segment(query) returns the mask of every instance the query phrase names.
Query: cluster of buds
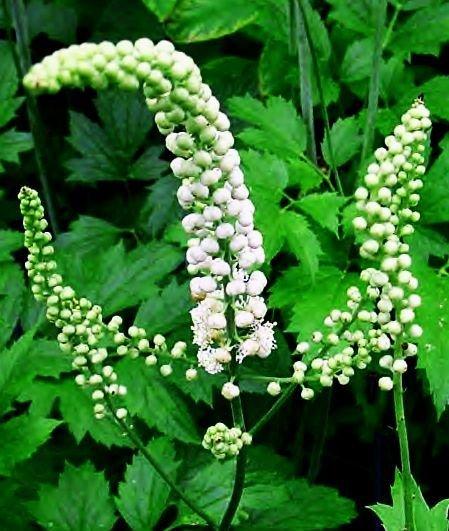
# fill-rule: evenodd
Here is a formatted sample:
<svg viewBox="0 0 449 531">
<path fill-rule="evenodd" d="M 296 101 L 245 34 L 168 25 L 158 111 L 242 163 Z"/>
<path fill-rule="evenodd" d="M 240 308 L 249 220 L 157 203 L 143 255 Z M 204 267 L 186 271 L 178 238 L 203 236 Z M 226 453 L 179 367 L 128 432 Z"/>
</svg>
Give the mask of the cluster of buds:
<svg viewBox="0 0 449 531">
<path fill-rule="evenodd" d="M 115 416 L 119 419 L 124 419 L 128 414 L 120 399 L 127 393 L 126 387 L 117 382 L 117 375 L 110 363 L 112 358 L 127 356 L 134 358 L 144 354 L 147 365 L 157 364 L 160 353 L 168 356 L 165 338 L 158 333 L 150 344 L 144 329 L 136 326 L 129 327 L 128 334 L 121 332 L 122 317 L 115 315 L 108 322 L 104 322 L 101 307 L 84 297 L 78 298 L 73 288 L 63 283 L 63 278 L 57 271 L 57 264 L 53 257 L 55 248 L 51 245 L 52 235 L 46 231 L 48 224 L 44 217 L 44 210 L 37 192 L 24 186 L 19 193 L 20 207 L 23 218 L 25 245 L 29 252 L 25 267 L 31 283 L 31 289 L 36 300 L 46 303 L 46 318 L 54 324 L 59 331 L 57 338 L 61 351 L 72 354 L 72 366 L 76 373 L 75 380 L 78 385 L 89 390 L 94 403 L 94 413 L 96 418 L 101 419 L 108 413 L 108 403 L 113 406 Z M 182 356 L 186 347 L 185 342 L 176 342 L 169 355 L 175 359 Z M 171 365 L 160 365 L 161 374 L 168 376 L 171 372 Z"/>
<path fill-rule="evenodd" d="M 355 191 L 356 204 L 359 214 L 352 222 L 361 242 L 360 257 L 375 266 L 363 269 L 360 276 L 364 289 L 352 285 L 347 291 L 346 309 L 335 308 L 325 317 L 323 330 L 316 330 L 308 341 L 302 341 L 297 345 L 296 353 L 302 356 L 302 360 L 294 362 L 292 378 L 286 379 L 302 386 L 301 396 L 305 399 L 313 399 L 314 391 L 310 384 L 317 383 L 324 387 L 330 387 L 336 379 L 340 385 L 346 385 L 356 369 L 365 369 L 375 354 L 381 369 L 396 373 L 404 373 L 407 369 L 406 357 L 417 355 L 416 339 L 422 335 L 422 327 L 415 322 L 415 309 L 421 305 L 421 297 L 416 293 L 418 281 L 411 271 L 412 260 L 409 251 L 409 245 L 403 239 L 414 232 L 413 223 L 419 220 L 419 212 L 415 210 L 420 198 L 418 192 L 423 185 L 421 178 L 425 172 L 424 159 L 425 144 L 431 124 L 428 110 L 421 100 L 416 100 L 408 111 L 402 116 L 401 123 L 394 130 L 394 134 L 385 138 L 385 146 L 375 151 L 376 162 L 369 165 L 364 185 Z M 380 390 L 391 390 L 394 382 L 390 375 L 379 378 Z M 267 385 L 267 392 L 275 397 L 282 389 L 279 381 L 274 380 Z"/>
<path fill-rule="evenodd" d="M 202 445 L 205 449 L 210 450 L 213 455 L 219 460 L 223 460 L 227 458 L 237 456 L 240 452 L 243 446 L 251 444 L 252 440 L 252 436 L 248 432 L 243 432 L 240 428 L 236 427 L 228 428 L 224 423 L 217 423 L 217 424 L 208 428 L 203 438 Z"/>
<path fill-rule="evenodd" d="M 246 356 L 267 357 L 276 346 L 272 323 L 263 321 L 267 310 L 262 294 L 267 282 L 263 273 L 258 269 L 265 261 L 262 234 L 254 228 L 254 206 L 249 197 L 249 190 L 245 184 L 238 153 L 233 147 L 234 139 L 229 130 L 230 123 L 207 84 L 203 83 L 198 68 L 190 57 L 174 49 L 173 44 L 165 40 L 155 44 L 145 37 L 134 42 L 122 41 L 115 45 L 109 42 L 97 44 L 87 43 L 57 51 L 32 68 L 23 81 L 29 90 L 55 92 L 63 86 L 91 86 L 95 88 L 104 88 L 115 85 L 126 89 L 135 90 L 142 86 L 149 109 L 155 112 L 155 121 L 160 132 L 166 136 L 166 147 L 177 156 L 171 163 L 172 172 L 181 180 L 177 197 L 182 208 L 189 211 L 181 223 L 190 237 L 186 255 L 188 272 L 193 275 L 190 285 L 192 296 L 199 304 L 191 311 L 194 342 L 198 347 L 198 364 L 210 373 L 220 372 L 234 357 L 240 364 Z"/>
</svg>

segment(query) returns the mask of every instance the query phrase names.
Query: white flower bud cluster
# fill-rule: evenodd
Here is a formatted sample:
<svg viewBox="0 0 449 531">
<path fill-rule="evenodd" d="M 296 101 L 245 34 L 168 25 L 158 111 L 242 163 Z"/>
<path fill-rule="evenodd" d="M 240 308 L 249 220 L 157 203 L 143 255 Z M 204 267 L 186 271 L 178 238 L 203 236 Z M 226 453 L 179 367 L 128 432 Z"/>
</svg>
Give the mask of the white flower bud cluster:
<svg viewBox="0 0 449 531">
<path fill-rule="evenodd" d="M 347 291 L 347 310 L 333 309 L 325 318 L 323 331 L 318 330 L 313 333 L 310 341 L 301 341 L 296 348 L 296 353 L 303 357 L 302 361 L 294 361 L 292 380 L 302 387 L 301 395 L 303 399 L 310 400 L 315 396 L 312 388 L 305 386 L 309 382 L 317 382 L 323 387 L 331 387 L 336 379 L 340 385 L 347 385 L 357 369 L 364 369 L 371 361 L 366 327 L 358 321 L 358 316 L 367 313 L 369 317 L 371 313 L 361 309 L 364 302 L 359 287 L 351 286 Z M 304 362 L 318 345 L 319 349 L 309 363 Z"/>
<path fill-rule="evenodd" d="M 19 194 L 21 212 L 23 217 L 25 244 L 29 252 L 25 267 L 32 283 L 31 290 L 38 301 L 45 302 L 47 307 L 46 316 L 59 330 L 57 340 L 62 351 L 72 354 L 72 367 L 77 373 L 75 380 L 77 384 L 89 390 L 94 403 L 94 413 L 96 418 L 101 419 L 107 414 L 106 399 L 114 405 L 116 418 L 123 419 L 127 416 L 127 410 L 121 406 L 119 398 L 127 394 L 127 388 L 117 382 L 117 375 L 109 361 L 113 355 L 135 357 L 145 354 L 147 365 L 154 365 L 158 362 L 157 354 L 167 353 L 165 338 L 158 333 L 153 339 L 153 346 L 151 346 L 144 329 L 136 326 L 129 327 L 127 335 L 121 331 L 122 317 L 115 315 L 105 324 L 102 315 L 102 309 L 86 298 L 77 298 L 75 291 L 69 286 L 63 285 L 63 278 L 57 272 L 57 262 L 53 260 L 54 248 L 50 244 L 52 237 L 50 233 L 45 231 L 48 226 L 40 199 L 36 191 L 23 186 Z M 177 358 L 183 356 L 186 346 L 185 342 L 177 342 L 171 350 L 170 357 Z M 171 365 L 163 365 L 159 368 L 165 377 L 172 373 Z"/>
<path fill-rule="evenodd" d="M 358 188 L 355 194 L 360 215 L 354 219 L 354 227 L 362 233 L 364 240 L 360 249 L 361 258 L 377 261 L 378 267 L 365 269 L 360 277 L 368 284 L 370 298 L 376 303 L 375 318 L 376 336 L 371 338 L 369 346 L 381 353 L 403 344 L 403 348 L 395 348 L 395 360 L 389 355 L 383 355 L 379 361 L 380 366 L 395 372 L 404 373 L 408 367 L 404 357 L 416 354 L 417 348 L 414 341 L 422 335 L 422 329 L 415 321 L 415 309 L 421 305 L 421 297 L 416 293 L 418 281 L 411 271 L 412 260 L 409 251 L 409 245 L 403 239 L 414 232 L 413 223 L 419 221 L 420 215 L 416 208 L 420 198 L 419 191 L 423 185 L 422 177 L 425 172 L 425 145 L 431 124 L 429 111 L 420 100 L 416 100 L 411 107 L 401 118 L 401 124 L 394 129 L 394 134 L 385 138 L 385 147 L 377 149 L 375 153 L 376 162 L 369 165 L 365 180 L 365 187 Z M 392 384 L 387 376 L 379 380 L 379 387 L 387 391 Z"/>
<path fill-rule="evenodd" d="M 333 309 L 323 321 L 328 330 L 314 332 L 310 341 L 303 341 L 297 345 L 296 352 L 305 358 L 294 363 L 292 381 L 302 386 L 302 398 L 309 399 L 314 397 L 313 389 L 305 386 L 309 382 L 317 382 L 324 387 L 330 387 L 335 379 L 342 385 L 346 385 L 356 369 L 364 369 L 371 361 L 373 353 L 378 354 L 380 367 L 395 373 L 404 373 L 407 369 L 406 357 L 416 355 L 417 347 L 414 341 L 423 334 L 421 327 L 415 323 L 415 309 L 421 305 L 421 297 L 416 293 L 418 281 L 411 272 L 412 261 L 409 252 L 409 246 L 403 239 L 414 232 L 413 223 L 419 220 L 419 212 L 415 210 L 420 198 L 418 192 L 423 185 L 421 178 L 425 171 L 424 154 L 427 131 L 430 127 L 429 111 L 420 100 L 416 100 L 410 109 L 402 117 L 401 123 L 385 141 L 385 148 L 376 149 L 375 155 L 377 162 L 370 165 L 365 178 L 365 186 L 357 188 L 355 195 L 357 208 L 360 213 L 353 221 L 354 227 L 363 240 L 360 249 L 361 257 L 376 263 L 376 267 L 368 267 L 362 271 L 360 277 L 366 287 L 363 295 L 358 287 L 352 286 L 347 291 L 347 310 Z M 382 376 L 379 381 L 380 390 L 390 390 L 394 386 L 391 376 Z M 266 391 L 274 395 L 279 391 L 272 381 Z M 317 344 L 321 349 L 315 354 L 307 354 Z M 394 358 L 389 352 L 395 351 Z"/>
<path fill-rule="evenodd" d="M 234 138 L 229 131 L 230 123 L 208 86 L 202 82 L 199 70 L 190 57 L 176 50 L 170 41 L 155 43 L 143 37 L 135 42 L 121 41 L 115 45 L 109 42 L 97 44 L 87 43 L 57 51 L 32 68 L 24 79 L 25 86 L 31 90 L 55 92 L 63 86 L 91 86 L 95 88 L 104 88 L 111 85 L 133 90 L 143 85 L 147 106 L 155 113 L 155 121 L 161 133 L 166 136 L 166 147 L 177 156 L 171 163 L 172 172 L 181 180 L 177 195 L 180 206 L 191 212 L 184 217 L 182 224 L 186 232 L 191 235 L 186 255 L 189 273 L 195 275 L 190 284 L 192 297 L 200 302 L 192 313 L 194 342 L 199 347 L 198 364 L 211 374 L 220 371 L 231 359 L 232 351 L 240 363 L 248 354 L 266 358 L 276 346 L 273 335 L 273 324 L 264 322 L 266 307 L 261 295 L 267 282 L 263 273 L 257 270 L 265 261 L 262 234 L 254 228 L 254 210 L 240 165 L 240 157 L 234 147 Z M 239 331 L 239 344 L 233 345 L 227 331 L 230 317 Z"/>
<path fill-rule="evenodd" d="M 231 458 L 237 456 L 244 445 L 250 445 L 252 441 L 252 436 L 248 433 L 243 431 L 239 428 L 235 427 L 229 428 L 223 423 L 217 423 L 217 424 L 208 428 L 203 438 L 202 445 L 205 449 L 210 450 L 213 455 L 219 460 L 223 460 L 227 458 Z"/>
</svg>

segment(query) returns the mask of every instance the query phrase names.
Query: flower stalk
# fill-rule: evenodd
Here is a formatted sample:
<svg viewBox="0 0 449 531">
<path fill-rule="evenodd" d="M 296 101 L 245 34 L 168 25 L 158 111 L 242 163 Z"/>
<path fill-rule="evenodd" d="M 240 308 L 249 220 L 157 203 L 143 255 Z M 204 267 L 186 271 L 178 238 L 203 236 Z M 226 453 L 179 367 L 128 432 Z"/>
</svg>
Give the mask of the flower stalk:
<svg viewBox="0 0 449 531">
<path fill-rule="evenodd" d="M 404 531 L 416 531 L 414 519 L 414 500 L 413 483 L 410 460 L 408 438 L 403 397 L 404 393 L 403 387 L 402 374 L 396 373 L 394 377 L 394 386 L 393 390 L 395 415 L 396 423 L 396 428 L 399 444 L 401 463 L 403 487 L 404 507 L 405 524 Z"/>
</svg>

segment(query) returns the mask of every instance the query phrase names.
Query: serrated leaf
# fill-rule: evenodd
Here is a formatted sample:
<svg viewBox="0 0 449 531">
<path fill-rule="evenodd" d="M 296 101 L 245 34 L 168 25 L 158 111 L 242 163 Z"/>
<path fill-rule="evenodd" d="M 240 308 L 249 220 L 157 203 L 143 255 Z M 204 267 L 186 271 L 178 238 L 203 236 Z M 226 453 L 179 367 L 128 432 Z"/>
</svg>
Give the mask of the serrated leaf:
<svg viewBox="0 0 449 531">
<path fill-rule="evenodd" d="M 249 470 L 240 508 L 232 522 L 240 529 L 265 529 L 309 531 L 313 529 L 328 529 L 335 528 L 350 521 L 355 515 L 353 502 L 340 496 L 336 490 L 322 486 L 310 485 L 303 479 L 286 479 L 283 467 L 270 468 L 264 460 L 253 464 L 254 470 Z M 212 517 L 220 518 L 228 502 L 232 486 L 233 466 L 232 462 L 215 462 L 204 464 L 195 463 L 184 483 L 184 487 L 198 500 L 202 508 Z M 197 516 L 181 503 L 179 517 L 177 523 L 182 524 L 200 523 Z M 270 456 L 279 466 L 279 455 Z"/>
<path fill-rule="evenodd" d="M 151 234 L 153 238 L 162 231 L 168 225 L 179 217 L 179 211 L 177 206 L 176 191 L 179 185 L 172 177 L 165 177 L 156 181 L 149 189 L 149 193 L 140 213 L 142 223 L 145 228 L 145 232 Z"/>
<path fill-rule="evenodd" d="M 314 282 L 303 288 L 298 296 L 292 310 L 292 316 L 287 330 L 299 334 L 301 338 L 305 338 L 310 337 L 315 330 L 322 328 L 323 318 L 331 309 L 344 307 L 346 300 L 346 291 L 348 287 L 359 283 L 359 276 L 354 273 L 346 273 L 333 267 L 326 266 L 322 266 L 316 276 Z"/>
<path fill-rule="evenodd" d="M 286 164 L 281 159 L 269 154 L 261 154 L 254 151 L 244 151 L 240 153 L 246 177 L 246 181 L 251 190 L 251 196 L 256 207 L 255 214 L 256 225 L 261 231 L 264 237 L 264 245 L 267 258 L 271 259 L 281 250 L 284 240 L 279 203 L 282 197 L 283 189 L 287 186 L 288 176 Z"/>
<path fill-rule="evenodd" d="M 2 127 L 8 123 L 14 116 L 16 111 L 24 99 L 14 97 L 18 86 L 18 78 L 16 68 L 10 43 L 5 41 L 0 41 L 0 127 Z"/>
<path fill-rule="evenodd" d="M 71 250 L 77 253 L 82 254 L 97 252 L 98 248 L 106 248 L 116 244 L 122 231 L 110 223 L 102 219 L 89 216 L 80 216 L 78 219 L 70 224 L 70 231 L 63 233 L 58 236 L 57 244 L 62 248 Z"/>
<path fill-rule="evenodd" d="M 256 485 L 248 488 L 243 500 L 244 506 L 248 508 L 250 515 L 249 522 L 243 524 L 240 529 L 270 529 L 282 531 L 304 531 L 339 528 L 344 524 L 350 522 L 356 515 L 354 504 L 351 500 L 340 496 L 337 491 L 331 488 L 317 485 L 311 485 L 304 479 L 286 480 L 272 489 L 266 489 L 266 485 Z"/>
<path fill-rule="evenodd" d="M 121 309 L 136 305 L 145 299 L 154 292 L 154 285 L 177 267 L 183 258 L 179 248 L 156 242 L 138 246 L 127 254 L 122 241 L 113 247 L 83 256 L 73 253 L 60 254 L 59 260 L 65 272 L 66 281 L 76 289 L 80 296 L 88 296 L 97 303 L 103 306 L 104 315 L 109 315 Z"/>
<path fill-rule="evenodd" d="M 0 262 L 12 260 L 10 254 L 20 249 L 23 245 L 23 236 L 21 232 L 10 230 L 0 230 Z"/>
<path fill-rule="evenodd" d="M 128 390 L 126 401 L 129 411 L 146 421 L 149 426 L 155 427 L 162 433 L 187 443 L 198 444 L 200 441 L 195 422 L 184 397 L 168 380 L 161 377 L 155 368 L 147 367 L 142 360 L 124 360 L 116 367 L 120 381 L 127 386 Z"/>
<path fill-rule="evenodd" d="M 415 89 L 415 92 L 421 92 L 425 94 L 426 101 L 426 105 L 429 109 L 433 117 L 437 117 L 447 121 L 449 121 L 449 111 L 446 104 L 447 92 L 449 89 L 449 76 L 437 76 L 432 78 L 417 89 Z"/>
<path fill-rule="evenodd" d="M 357 117 L 348 117 L 350 118 L 340 119 L 332 125 L 330 132 L 330 140 L 332 144 L 335 165 L 338 167 L 346 163 L 358 153 L 361 143 L 360 129 Z M 327 163 L 332 167 L 332 162 L 328 142 L 327 135 L 322 143 L 323 155 Z"/>
<path fill-rule="evenodd" d="M 152 12 L 157 16 L 158 20 L 162 22 L 166 20 L 170 15 L 172 11 L 176 4 L 177 0 L 143 0 L 144 5 Z"/>
<path fill-rule="evenodd" d="M 157 523 L 167 504 L 171 489 L 142 455 L 135 455 L 131 464 L 128 465 L 125 474 L 124 481 L 120 483 L 118 488 L 119 496 L 115 498 L 116 506 L 127 523 L 133 531 L 146 531 L 153 528 Z M 173 443 L 167 438 L 161 437 L 151 441 L 147 448 L 156 459 L 163 464 L 164 469 L 172 478 L 180 463 L 175 460 L 176 455 Z"/>
<path fill-rule="evenodd" d="M 419 226 L 419 225 L 415 228 L 415 232 L 409 237 L 409 243 L 413 259 L 422 262 L 427 265 L 429 258 L 432 256 L 443 258 L 449 255 L 449 243 L 443 235 L 438 232 L 427 227 Z"/>
<path fill-rule="evenodd" d="M 338 229 L 339 223 L 338 218 L 340 210 L 347 200 L 346 198 L 332 192 L 311 194 L 303 197 L 296 203 L 298 207 L 310 216 L 315 221 L 324 228 L 325 228 L 336 234 L 338 233 Z"/>
<path fill-rule="evenodd" d="M 16 464 L 29 458 L 50 436 L 53 430 L 61 423 L 56 420 L 35 417 L 25 414 L 7 421 L 0 424 L 0 439 L 2 443 L 2 449 L 0 453 L 0 475 L 9 475 Z"/>
<path fill-rule="evenodd" d="M 160 290 L 156 290 L 146 301 L 141 304 L 135 319 L 135 325 L 145 328 L 148 337 L 158 333 L 166 334 L 172 331 L 177 327 L 189 323 L 189 311 L 192 306 L 190 295 L 190 291 L 187 283 L 179 285 L 174 278 L 168 286 Z"/>
<path fill-rule="evenodd" d="M 257 11 L 252 3 L 242 0 L 229 0 L 225 3 L 221 0 L 180 0 L 171 14 L 167 26 L 168 34 L 177 42 L 198 42 L 222 37 L 233 33 L 254 21 L 257 16 Z"/>
<path fill-rule="evenodd" d="M 318 270 L 319 257 L 322 253 L 320 244 L 316 236 L 309 227 L 306 219 L 302 216 L 296 213 L 290 211 L 282 212 L 282 224 L 286 242 L 290 250 L 302 264 L 313 280 Z"/>
<path fill-rule="evenodd" d="M 261 93 L 266 96 L 271 95 L 279 95 L 286 96 L 289 92 L 291 85 L 299 79 L 298 65 L 293 55 L 289 54 L 285 43 L 280 41 L 275 37 L 266 42 L 259 60 L 259 80 Z"/>
<path fill-rule="evenodd" d="M 68 428 L 78 443 L 88 434 L 96 441 L 108 447 L 114 446 L 131 446 L 130 441 L 122 435 L 116 425 L 107 419 L 99 420 L 95 419 L 93 412 L 93 402 L 89 392 L 79 388 L 72 377 L 59 382 L 51 381 L 35 381 L 21 396 L 21 400 L 32 400 L 31 410 L 37 413 L 48 414 L 51 410 L 54 401 L 58 399 L 58 407 Z"/>
<path fill-rule="evenodd" d="M 375 16 L 377 4 L 376 0 L 355 0 L 348 2 L 345 0 L 328 0 L 332 7 L 329 17 L 339 23 L 344 27 L 358 33 L 366 35 L 373 34 L 375 30 Z"/>
<path fill-rule="evenodd" d="M 439 6 L 426 7 L 413 14 L 402 24 L 394 31 L 389 46 L 393 51 L 406 55 L 410 53 L 429 54 L 438 56 L 442 45 L 449 41 L 449 6 L 446 2 Z"/>
<path fill-rule="evenodd" d="M 32 148 L 33 144 L 30 133 L 18 132 L 14 129 L 10 130 L 0 134 L 0 172 L 6 170 L 2 162 L 19 163 L 19 154 Z"/>
<path fill-rule="evenodd" d="M 414 523 L 417 530 L 434 531 L 447 531 L 448 527 L 447 515 L 449 504 L 449 500 L 443 500 L 430 509 L 423 497 L 421 491 L 414 478 L 412 478 L 412 492 Z M 386 531 L 395 531 L 399 529 L 403 529 L 405 525 L 404 498 L 404 494 L 403 475 L 396 469 L 394 485 L 391 487 L 392 501 L 392 505 L 378 504 L 370 507 L 381 520 Z"/>
<path fill-rule="evenodd" d="M 341 67 L 340 74 L 342 81 L 349 83 L 369 78 L 372 66 L 373 47 L 374 49 L 373 39 L 369 38 L 365 38 L 351 43 L 346 50 Z"/>
<path fill-rule="evenodd" d="M 0 349 L 6 345 L 18 321 L 22 307 L 25 288 L 23 274 L 18 265 L 14 263 L 3 263 L 0 268 Z"/>
<path fill-rule="evenodd" d="M 443 413 L 449 402 L 449 382 L 446 375 L 449 370 L 449 360 L 447 354 L 447 345 L 449 340 L 447 324 L 449 317 L 449 277 L 439 277 L 432 269 L 418 263 L 416 273 L 420 281 L 420 295 L 422 299 L 422 307 L 417 311 L 418 321 L 423 329 L 423 335 L 419 340 L 418 367 L 424 370 L 436 410 L 439 416 Z"/>
<path fill-rule="evenodd" d="M 269 152 L 282 158 L 290 157 L 297 158 L 304 150 L 306 146 L 306 132 L 303 120 L 297 113 L 293 104 L 280 97 L 273 96 L 267 99 L 265 106 L 261 101 L 249 96 L 229 98 L 228 103 L 231 114 L 242 121 L 247 122 L 253 127 L 246 128 L 237 136 L 248 146 L 256 149 Z"/>
<path fill-rule="evenodd" d="M 66 462 L 64 470 L 59 477 L 58 486 L 42 485 L 39 490 L 39 498 L 36 502 L 28 503 L 31 511 L 38 523 L 46 529 L 50 528 L 60 531 L 107 531 L 111 529 L 116 519 L 108 484 L 102 472 L 96 472 L 92 464 L 87 462 L 78 468 Z"/>
<path fill-rule="evenodd" d="M 446 135 L 440 143 L 441 153 L 431 166 L 425 178 L 426 183 L 422 191 L 422 201 L 420 207 L 424 223 L 441 223 L 449 221 L 449 135 Z"/>
<path fill-rule="evenodd" d="M 311 190 L 318 187 L 322 182 L 325 177 L 325 174 L 311 162 L 306 159 L 302 160 L 291 160 L 287 162 L 288 173 L 289 177 L 289 186 L 299 185 L 303 194 L 307 193 Z"/>
<path fill-rule="evenodd" d="M 67 180 L 90 182 L 109 180 L 116 180 L 120 181 L 135 178 L 142 179 L 146 171 L 150 180 L 154 175 L 154 171 L 150 171 L 152 162 L 156 162 L 156 152 L 152 150 L 137 158 L 137 154 L 152 126 L 151 114 L 138 94 L 120 91 L 106 91 L 100 93 L 96 100 L 96 107 L 103 126 L 101 126 L 80 113 L 70 112 L 70 135 L 67 139 L 74 148 L 81 154 L 83 158 L 74 158 L 67 161 L 66 165 L 71 172 Z M 156 166 L 158 170 L 167 166 L 159 162 Z"/>
</svg>

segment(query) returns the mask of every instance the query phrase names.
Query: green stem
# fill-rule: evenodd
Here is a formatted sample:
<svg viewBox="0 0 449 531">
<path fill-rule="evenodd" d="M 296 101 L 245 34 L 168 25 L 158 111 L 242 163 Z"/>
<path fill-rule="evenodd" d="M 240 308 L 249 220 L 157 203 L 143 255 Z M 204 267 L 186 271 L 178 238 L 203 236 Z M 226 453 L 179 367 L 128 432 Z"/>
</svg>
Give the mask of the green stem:
<svg viewBox="0 0 449 531">
<path fill-rule="evenodd" d="M 255 435 L 279 410 L 288 400 L 293 393 L 297 386 L 297 383 L 292 383 L 280 396 L 274 403 L 271 407 L 248 432 L 252 435 Z"/>
<path fill-rule="evenodd" d="M 383 49 L 382 42 L 382 37 L 384 30 L 386 11 L 386 0 L 378 0 L 377 18 L 371 74 L 369 88 L 367 116 L 365 126 L 360 164 L 362 167 L 368 155 L 372 150 L 375 124 L 378 107 L 380 79 L 380 69 Z"/>
<path fill-rule="evenodd" d="M 404 502 L 405 524 L 404 531 L 415 531 L 413 504 L 414 500 L 413 487 L 413 482 L 411 470 L 409 450 L 407 430 L 405 416 L 403 396 L 402 373 L 394 373 L 394 386 L 393 390 L 394 398 L 394 404 L 396 423 L 396 427 L 399 443 L 403 483 Z"/>
<path fill-rule="evenodd" d="M 315 76 L 323 118 L 326 137 L 330 160 L 330 164 L 334 173 L 336 185 L 339 192 L 344 195 L 342 184 L 339 175 L 335 160 L 334 151 L 330 133 L 330 123 L 325 100 L 320 71 L 318 58 L 308 22 L 306 11 L 306 0 L 300 0 L 298 6 L 300 10 L 304 25 L 304 29 L 310 49 L 310 55 Z"/>
<path fill-rule="evenodd" d="M 401 3 L 397 3 L 392 17 L 389 24 L 383 41 L 382 48 L 385 49 L 388 45 L 395 25 L 397 21 L 399 15 L 402 8 L 403 7 Z"/>
<path fill-rule="evenodd" d="M 301 112 L 306 124 L 307 138 L 307 154 L 310 160 L 317 164 L 317 155 L 315 133 L 314 115 L 310 69 L 310 49 L 304 27 L 304 21 L 298 6 L 298 0 L 291 0 L 290 30 L 292 47 L 295 53 L 298 63 Z"/>
<path fill-rule="evenodd" d="M 321 459 L 325 445 L 327 434 L 329 415 L 331 405 L 332 393 L 332 388 L 330 388 L 324 397 L 324 415 L 320 415 L 322 419 L 319 427 L 318 432 L 313 449 L 308 472 L 308 479 L 310 483 L 313 483 L 317 478 L 320 468 Z"/>
<path fill-rule="evenodd" d="M 45 150 L 44 144 L 47 137 L 40 116 L 35 97 L 27 91 L 26 96 L 27 110 L 31 133 L 33 138 L 35 156 L 40 184 L 42 189 L 43 196 L 49 219 L 54 234 L 59 233 L 57 220 L 51 194 L 50 187 L 45 166 L 44 156 Z M 25 6 L 22 0 L 9 0 L 8 5 L 6 0 L 3 0 L 4 10 L 11 19 L 15 31 L 16 39 L 15 57 L 17 70 L 21 79 L 29 69 L 31 65 L 29 39 Z"/>
<path fill-rule="evenodd" d="M 130 428 L 124 419 L 116 419 L 114 412 L 114 408 L 109 397 L 106 397 L 106 403 L 109 410 L 122 430 L 124 431 L 135 447 L 151 465 L 161 477 L 177 495 L 189 508 L 206 522 L 211 529 L 217 529 L 217 524 L 180 489 L 152 454 L 144 445 L 134 430 Z"/>
<path fill-rule="evenodd" d="M 233 488 L 229 502 L 222 519 L 219 528 L 220 531 L 227 531 L 231 526 L 241 500 L 244 488 L 245 481 L 247 456 L 246 447 L 243 446 L 236 458 L 235 474 Z M 231 401 L 231 406 L 234 423 L 234 425 L 239 427 L 245 432 L 245 425 L 241 400 L 240 396 Z"/>
</svg>

